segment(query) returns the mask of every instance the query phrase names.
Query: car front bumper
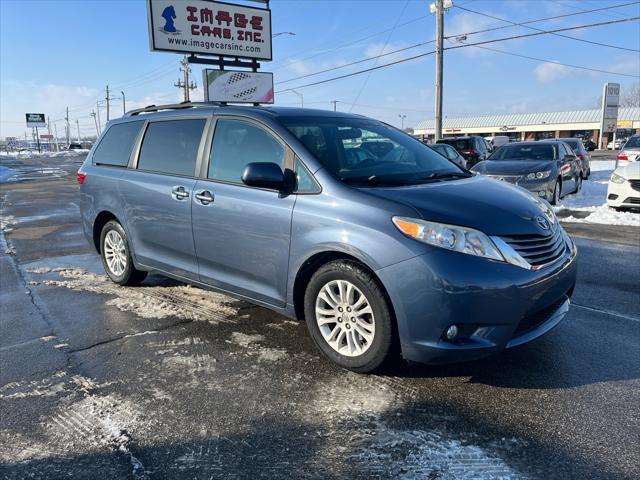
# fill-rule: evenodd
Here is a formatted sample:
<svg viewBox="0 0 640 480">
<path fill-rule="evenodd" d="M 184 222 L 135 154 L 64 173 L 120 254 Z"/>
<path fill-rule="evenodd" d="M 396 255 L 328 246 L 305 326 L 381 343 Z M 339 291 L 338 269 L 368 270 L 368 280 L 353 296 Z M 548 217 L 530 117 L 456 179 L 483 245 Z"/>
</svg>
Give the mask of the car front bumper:
<svg viewBox="0 0 640 480">
<path fill-rule="evenodd" d="M 633 208 L 640 209 L 640 191 L 633 189 L 628 179 L 623 184 L 618 184 L 610 181 L 608 185 L 607 198 L 607 203 L 610 207 L 619 208 Z"/>
<path fill-rule="evenodd" d="M 577 274 L 576 247 L 572 243 L 572 249 L 554 265 L 540 271 L 533 271 L 509 264 L 435 248 L 431 252 L 382 269 L 376 272 L 387 290 L 394 308 L 399 332 L 402 354 L 405 359 L 425 363 L 451 363 L 477 359 L 498 351 L 526 343 L 544 334 L 561 322 L 568 312 Z M 457 326 L 459 334 L 452 340 L 446 340 L 445 332 L 452 324 Z"/>
</svg>

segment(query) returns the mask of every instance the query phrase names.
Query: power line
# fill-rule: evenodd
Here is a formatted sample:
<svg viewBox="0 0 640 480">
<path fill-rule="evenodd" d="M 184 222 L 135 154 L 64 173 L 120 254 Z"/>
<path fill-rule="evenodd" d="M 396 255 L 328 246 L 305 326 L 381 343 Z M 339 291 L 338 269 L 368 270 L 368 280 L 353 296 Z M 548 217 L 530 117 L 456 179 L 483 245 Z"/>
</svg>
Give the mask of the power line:
<svg viewBox="0 0 640 480">
<path fill-rule="evenodd" d="M 490 40 L 469 44 L 463 44 L 445 48 L 445 50 L 449 50 L 481 45 L 492 43 L 541 35 L 558 31 L 572 30 L 619 23 L 638 20 L 640 17 L 631 18 L 570 27 L 528 34 L 518 35 Z M 304 88 L 342 79 L 373 71 L 427 56 L 432 55 L 436 51 L 432 51 L 401 59 L 395 61 L 335 77 L 294 87 L 296 89 Z M 591 67 L 580 67 L 568 64 L 563 64 L 559 62 L 554 62 L 561 65 L 615 75 L 637 78 L 639 76 L 589 68 Z M 275 92 L 278 93 L 290 90 L 289 88 Z M 549 60 L 536 59 L 542 62 L 549 62 Z"/>
<path fill-rule="evenodd" d="M 454 8 L 489 18 L 497 20 L 511 24 L 513 26 L 521 26 L 535 31 L 547 33 L 546 30 L 541 29 L 524 24 L 520 24 L 507 19 L 505 19 L 481 12 L 476 11 L 463 7 L 454 5 Z M 635 52 L 640 52 L 640 50 L 599 42 L 579 38 L 554 32 L 550 32 L 552 35 L 577 41 L 605 47 Z"/>
<path fill-rule="evenodd" d="M 471 32 L 455 34 L 456 35 L 445 36 L 446 39 L 452 38 L 463 35 L 472 35 L 510 28 L 517 26 L 523 26 L 544 21 L 552 20 L 584 14 L 619 8 L 632 5 L 640 4 L 640 1 L 634 1 L 625 3 L 587 10 L 583 10 L 573 13 L 556 15 L 556 16 L 542 18 L 516 23 L 512 25 L 505 25 L 488 28 Z M 460 4 L 458 8 L 463 7 Z"/>
<path fill-rule="evenodd" d="M 406 1 L 394 25 L 389 33 L 381 50 L 381 54 L 384 52 L 402 17 L 409 3 L 409 0 Z M 367 84 L 370 77 L 372 71 L 371 70 L 365 79 L 354 100 L 352 105 L 348 111 L 351 112 L 354 104 L 358 101 Z M 374 66 L 378 64 L 379 58 L 376 58 L 375 61 Z"/>
<path fill-rule="evenodd" d="M 551 30 L 545 30 L 538 32 L 527 34 L 517 35 L 497 39 L 487 40 L 470 44 L 466 44 L 458 46 L 448 47 L 449 51 L 451 49 L 463 48 L 469 46 L 473 46 L 499 42 L 501 41 L 532 37 L 546 34 L 550 34 L 558 32 L 574 30 L 585 28 L 590 28 L 600 26 L 622 23 L 640 20 L 640 17 L 631 17 L 623 19 L 608 21 L 562 28 Z"/>
<path fill-rule="evenodd" d="M 515 53 L 497 49 L 489 47 L 470 44 L 464 44 L 467 46 L 471 46 L 498 53 L 531 60 L 536 62 L 551 63 L 562 66 L 578 69 L 600 73 L 610 74 L 635 78 L 640 78 L 640 76 L 609 71 L 595 68 L 563 63 L 553 60 L 548 60 Z"/>
</svg>

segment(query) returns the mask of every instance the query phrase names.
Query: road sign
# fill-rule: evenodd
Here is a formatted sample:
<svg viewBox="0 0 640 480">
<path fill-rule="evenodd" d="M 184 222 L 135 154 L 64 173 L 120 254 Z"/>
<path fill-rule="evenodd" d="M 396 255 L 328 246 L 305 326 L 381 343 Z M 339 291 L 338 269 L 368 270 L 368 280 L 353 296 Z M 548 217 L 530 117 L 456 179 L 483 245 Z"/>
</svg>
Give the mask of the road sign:
<svg viewBox="0 0 640 480">
<path fill-rule="evenodd" d="M 271 13 L 269 9 L 204 0 L 192 0 L 188 2 L 171 0 L 148 0 L 147 6 L 150 47 L 152 51 L 161 51 L 255 59 L 272 60 L 271 41 Z"/>
<path fill-rule="evenodd" d="M 41 113 L 26 113 L 26 119 L 27 127 L 45 127 L 46 125 L 45 114 Z"/>
<path fill-rule="evenodd" d="M 269 72 L 258 72 L 203 69 L 203 83 L 205 87 L 205 101 L 240 103 L 274 103 L 274 97 L 273 74 Z"/>
</svg>

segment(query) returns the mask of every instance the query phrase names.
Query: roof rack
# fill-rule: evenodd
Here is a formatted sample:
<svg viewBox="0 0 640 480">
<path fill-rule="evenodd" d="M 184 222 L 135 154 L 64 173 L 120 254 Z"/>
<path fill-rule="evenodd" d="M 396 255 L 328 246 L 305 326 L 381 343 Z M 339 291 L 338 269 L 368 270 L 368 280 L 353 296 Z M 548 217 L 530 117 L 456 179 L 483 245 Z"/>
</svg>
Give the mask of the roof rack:
<svg viewBox="0 0 640 480">
<path fill-rule="evenodd" d="M 155 112 L 163 110 L 174 110 L 192 108 L 200 108 L 205 107 L 220 106 L 221 104 L 217 102 L 192 102 L 187 101 L 175 104 L 157 105 L 150 105 L 143 108 L 137 109 L 132 110 L 125 113 L 124 117 L 129 117 L 139 115 L 140 113 Z"/>
</svg>

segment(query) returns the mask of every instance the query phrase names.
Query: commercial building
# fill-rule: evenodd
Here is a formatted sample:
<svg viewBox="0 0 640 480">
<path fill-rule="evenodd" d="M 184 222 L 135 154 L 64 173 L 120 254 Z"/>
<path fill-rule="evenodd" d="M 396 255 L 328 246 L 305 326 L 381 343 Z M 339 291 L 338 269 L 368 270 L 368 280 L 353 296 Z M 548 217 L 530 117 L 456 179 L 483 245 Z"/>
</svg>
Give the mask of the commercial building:
<svg viewBox="0 0 640 480">
<path fill-rule="evenodd" d="M 596 109 L 538 113 L 525 113 L 447 118 L 443 119 L 443 136 L 452 136 L 477 135 L 483 136 L 505 135 L 517 141 L 575 137 L 590 138 L 597 143 L 599 136 L 601 109 Z M 640 133 L 640 108 L 619 108 L 616 137 L 621 138 L 636 133 Z M 420 122 L 414 129 L 414 134 L 424 141 L 432 140 L 434 136 L 434 121 L 431 119 Z M 605 133 L 603 140 L 604 145 L 613 139 L 613 133 Z"/>
</svg>

